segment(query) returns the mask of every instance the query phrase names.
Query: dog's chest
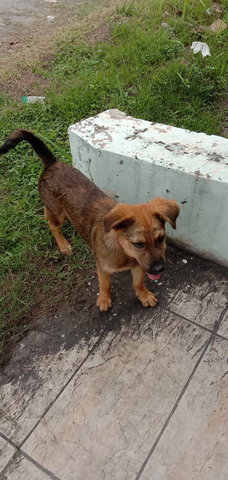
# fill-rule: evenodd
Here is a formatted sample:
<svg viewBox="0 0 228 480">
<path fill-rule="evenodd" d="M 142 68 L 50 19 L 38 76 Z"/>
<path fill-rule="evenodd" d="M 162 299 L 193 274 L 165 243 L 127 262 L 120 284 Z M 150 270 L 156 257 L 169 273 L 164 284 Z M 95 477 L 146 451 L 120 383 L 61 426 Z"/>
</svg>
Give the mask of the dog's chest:
<svg viewBox="0 0 228 480">
<path fill-rule="evenodd" d="M 135 266 L 135 262 L 133 260 L 129 259 L 125 259 L 125 261 L 119 261 L 113 257 L 107 258 L 108 257 L 104 258 L 99 262 L 101 265 L 104 271 L 110 274 L 117 272 L 125 271 L 130 269 L 134 267 Z"/>
</svg>

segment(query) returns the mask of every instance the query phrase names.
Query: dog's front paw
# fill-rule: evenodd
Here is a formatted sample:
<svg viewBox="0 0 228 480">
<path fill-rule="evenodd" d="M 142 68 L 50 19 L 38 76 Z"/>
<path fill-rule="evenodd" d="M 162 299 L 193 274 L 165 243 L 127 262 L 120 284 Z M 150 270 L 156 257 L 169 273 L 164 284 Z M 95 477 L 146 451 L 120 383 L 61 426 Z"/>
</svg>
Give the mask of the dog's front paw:
<svg viewBox="0 0 228 480">
<path fill-rule="evenodd" d="M 64 244 L 61 248 L 60 250 L 62 254 L 70 256 L 72 253 L 72 247 L 66 240 L 66 244 L 65 242 Z"/>
<path fill-rule="evenodd" d="M 112 305 L 111 297 L 110 296 L 106 296 L 99 294 L 96 304 L 99 307 L 100 311 L 106 311 L 110 309 Z"/>
<path fill-rule="evenodd" d="M 154 294 L 148 290 L 147 289 L 143 289 L 143 291 L 137 292 L 137 296 L 141 302 L 144 307 L 149 307 L 147 306 L 154 307 L 158 304 L 158 300 Z"/>
</svg>

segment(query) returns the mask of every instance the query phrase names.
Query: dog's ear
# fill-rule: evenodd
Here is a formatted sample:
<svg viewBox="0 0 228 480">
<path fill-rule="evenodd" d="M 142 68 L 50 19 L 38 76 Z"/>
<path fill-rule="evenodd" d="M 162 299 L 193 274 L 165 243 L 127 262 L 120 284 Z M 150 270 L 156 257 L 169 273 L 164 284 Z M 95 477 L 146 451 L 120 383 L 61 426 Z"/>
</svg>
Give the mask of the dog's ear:
<svg viewBox="0 0 228 480">
<path fill-rule="evenodd" d="M 119 204 L 111 210 L 103 219 L 105 232 L 107 233 L 113 229 L 119 230 L 128 228 L 129 226 L 133 224 L 135 220 L 134 219 L 132 215 L 132 213 L 127 205 L 123 204 Z"/>
<path fill-rule="evenodd" d="M 163 222 L 167 222 L 170 223 L 174 230 L 175 228 L 176 230 L 176 219 L 179 214 L 180 209 L 178 203 L 174 200 L 170 200 L 162 198 L 157 198 L 153 199 L 149 202 L 151 206 L 153 214 L 154 215 L 159 217 Z"/>
</svg>

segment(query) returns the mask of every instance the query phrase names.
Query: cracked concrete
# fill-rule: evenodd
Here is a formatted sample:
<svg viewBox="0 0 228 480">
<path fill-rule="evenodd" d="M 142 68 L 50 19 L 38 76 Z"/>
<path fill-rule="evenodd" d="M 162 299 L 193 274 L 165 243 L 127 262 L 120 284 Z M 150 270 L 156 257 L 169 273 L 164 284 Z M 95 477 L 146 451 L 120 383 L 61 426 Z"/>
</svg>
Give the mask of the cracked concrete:
<svg viewBox="0 0 228 480">
<path fill-rule="evenodd" d="M 33 331 L 19 343 L 11 360 L 2 373 L 0 437 L 2 480 L 102 480 L 215 480 L 227 480 L 228 463 L 227 454 L 228 430 L 228 368 L 227 363 L 228 341 L 228 281 L 227 270 L 211 263 L 170 247 L 167 272 L 162 281 L 154 284 L 156 294 L 159 293 L 160 305 L 155 309 L 144 309 L 134 297 L 127 274 L 116 275 L 114 282 L 117 299 L 111 312 L 102 315 L 94 308 L 87 310 L 79 300 L 70 319 L 63 311 L 50 320 L 52 331 L 47 324 L 41 326 L 41 331 Z M 61 343 L 57 343 L 53 334 L 62 321 L 61 336 L 66 339 Z M 84 311 L 85 322 L 80 336 L 78 320 L 80 311 Z M 91 286 L 95 303 L 97 283 L 95 278 Z M 89 314 L 90 322 L 85 321 Z M 89 294 L 88 287 L 85 296 Z"/>
</svg>

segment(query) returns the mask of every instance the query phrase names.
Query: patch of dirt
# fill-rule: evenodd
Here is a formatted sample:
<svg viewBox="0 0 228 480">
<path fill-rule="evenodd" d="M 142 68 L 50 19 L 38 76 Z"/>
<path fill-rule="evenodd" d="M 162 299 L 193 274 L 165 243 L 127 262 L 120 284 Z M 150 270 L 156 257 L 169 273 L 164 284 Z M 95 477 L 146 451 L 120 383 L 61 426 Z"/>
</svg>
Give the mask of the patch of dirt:
<svg viewBox="0 0 228 480">
<path fill-rule="evenodd" d="M 87 42 L 89 45 L 93 45 L 99 42 L 106 42 L 110 39 L 111 27 L 110 23 L 105 23 L 100 25 L 92 31 L 89 34 L 87 38 Z"/>
<path fill-rule="evenodd" d="M 2 85 L 0 80 L 0 86 L 1 92 L 9 95 L 17 101 L 21 100 L 21 97 L 25 95 L 32 96 L 44 96 L 45 90 L 48 86 L 50 84 L 50 80 L 34 72 L 30 68 L 26 69 L 21 69 L 20 73 L 17 78 L 10 77 L 6 83 L 4 81 L 4 86 Z"/>
<path fill-rule="evenodd" d="M 19 341 L 11 343 L 5 355 L 0 377 L 0 384 L 25 375 L 33 375 L 33 358 L 59 352 L 61 348 L 70 349 L 82 339 L 86 341 L 95 335 L 99 336 L 108 331 L 119 331 L 123 320 L 126 324 L 132 320 L 132 316 L 145 316 L 145 310 L 134 294 L 130 272 L 123 272 L 112 276 L 112 287 L 113 308 L 107 312 L 100 312 L 96 306 L 98 287 L 97 277 L 94 266 L 84 271 L 82 275 L 86 282 L 82 286 L 82 277 L 79 276 L 73 287 L 61 293 L 61 284 L 58 291 L 58 304 L 50 309 L 45 310 L 45 305 L 35 311 L 30 321 L 30 333 Z M 145 309 L 151 317 L 158 309 L 169 308 L 169 303 L 174 294 L 178 290 L 189 292 L 197 284 L 201 285 L 210 278 L 213 291 L 213 279 L 218 282 L 226 277 L 228 279 L 227 269 L 197 257 L 185 251 L 169 246 L 167 254 L 167 268 L 160 281 L 152 282 L 146 279 L 147 286 L 156 294 L 159 300 L 159 305 L 155 309 L 151 308 Z"/>
<path fill-rule="evenodd" d="M 5 42 L 1 45 L 0 59 L 1 63 L 0 82 L 0 89 L 2 93 L 9 94 L 18 101 L 22 95 L 34 95 L 43 96 L 47 87 L 51 81 L 35 72 L 35 67 L 40 65 L 47 70 L 53 62 L 54 57 L 59 45 L 68 40 L 74 38 L 74 42 L 86 41 L 91 46 L 100 41 L 107 41 L 110 37 L 110 29 L 111 21 L 115 21 L 116 15 L 116 8 L 123 0 L 101 0 L 94 6 L 93 2 L 85 2 L 85 0 L 80 0 L 79 4 L 74 9 L 66 6 L 56 20 L 44 26 L 36 25 L 31 32 L 25 31 L 19 35 L 15 44 L 11 45 Z M 88 11 L 82 12 L 86 5 Z"/>
</svg>

